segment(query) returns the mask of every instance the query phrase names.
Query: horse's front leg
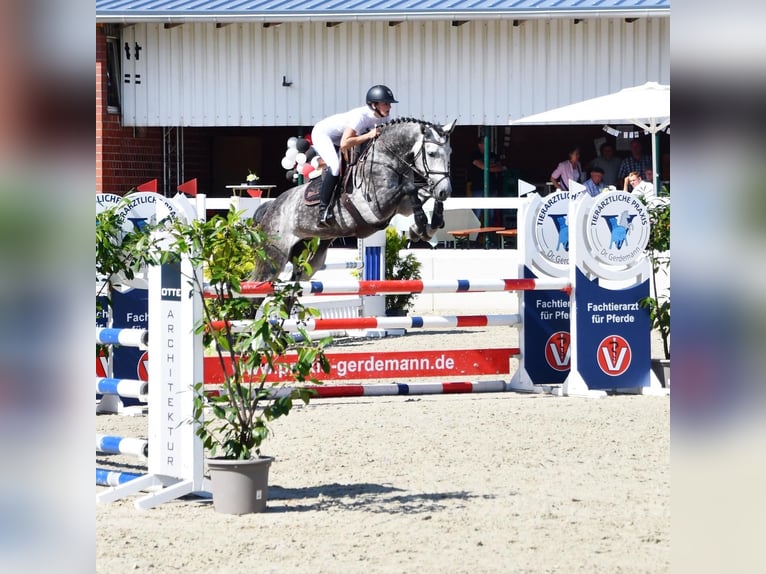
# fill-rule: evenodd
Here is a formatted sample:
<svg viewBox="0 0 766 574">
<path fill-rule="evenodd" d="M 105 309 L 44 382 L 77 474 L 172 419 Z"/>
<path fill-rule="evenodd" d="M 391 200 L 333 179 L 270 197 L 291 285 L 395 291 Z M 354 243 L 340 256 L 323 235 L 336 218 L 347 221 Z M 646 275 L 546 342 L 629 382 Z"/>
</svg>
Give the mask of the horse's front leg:
<svg viewBox="0 0 766 574">
<path fill-rule="evenodd" d="M 428 218 L 422 207 L 422 203 L 418 195 L 417 190 L 413 184 L 406 192 L 409 199 L 415 222 L 409 229 L 409 237 L 410 241 L 419 241 L 426 236 L 428 229 Z"/>
<path fill-rule="evenodd" d="M 444 212 L 444 205 L 442 201 L 436 201 L 432 215 L 430 224 L 428 226 L 427 233 L 429 238 L 433 237 L 434 234 L 440 229 L 444 227 L 445 221 L 443 216 Z"/>
<path fill-rule="evenodd" d="M 444 206 L 442 201 L 436 201 L 430 222 L 429 222 L 418 197 L 417 203 L 413 203 L 413 211 L 415 219 L 415 225 L 411 226 L 410 231 L 410 240 L 423 240 L 428 241 L 436 234 L 438 230 L 444 227 Z"/>
</svg>

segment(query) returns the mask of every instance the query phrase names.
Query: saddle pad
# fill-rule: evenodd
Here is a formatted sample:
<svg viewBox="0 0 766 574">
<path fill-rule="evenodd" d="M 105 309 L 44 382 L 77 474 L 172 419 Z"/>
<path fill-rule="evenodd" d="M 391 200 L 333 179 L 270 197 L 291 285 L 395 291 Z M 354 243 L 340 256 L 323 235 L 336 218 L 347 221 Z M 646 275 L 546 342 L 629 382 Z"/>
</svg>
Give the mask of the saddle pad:
<svg viewBox="0 0 766 574">
<path fill-rule="evenodd" d="M 304 197 L 303 195 L 304 205 L 311 206 L 317 205 L 320 201 L 321 182 L 323 178 L 317 177 L 311 180 L 310 180 L 304 191 Z"/>
</svg>

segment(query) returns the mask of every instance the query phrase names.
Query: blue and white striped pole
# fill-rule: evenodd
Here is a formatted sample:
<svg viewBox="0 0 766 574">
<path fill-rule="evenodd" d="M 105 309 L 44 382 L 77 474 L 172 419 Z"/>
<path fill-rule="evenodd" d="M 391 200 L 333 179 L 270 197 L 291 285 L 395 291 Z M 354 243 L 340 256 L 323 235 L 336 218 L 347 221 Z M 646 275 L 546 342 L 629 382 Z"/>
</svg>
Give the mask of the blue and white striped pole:
<svg viewBox="0 0 766 574">
<path fill-rule="evenodd" d="M 96 451 L 111 454 L 121 454 L 148 457 L 148 441 L 143 439 L 96 434 Z"/>
<path fill-rule="evenodd" d="M 100 486 L 108 486 L 112 487 L 120 485 L 143 476 L 145 476 L 141 474 L 109 470 L 96 468 L 96 484 Z"/>
<path fill-rule="evenodd" d="M 112 345 L 119 345 L 123 346 L 136 347 L 144 349 L 148 349 L 148 329 L 114 328 L 102 328 L 96 327 L 96 343 Z"/>
<path fill-rule="evenodd" d="M 97 376 L 96 381 L 96 394 L 117 395 L 128 398 L 140 398 L 144 399 L 148 393 L 148 382 L 136 379 L 101 378 Z"/>
</svg>

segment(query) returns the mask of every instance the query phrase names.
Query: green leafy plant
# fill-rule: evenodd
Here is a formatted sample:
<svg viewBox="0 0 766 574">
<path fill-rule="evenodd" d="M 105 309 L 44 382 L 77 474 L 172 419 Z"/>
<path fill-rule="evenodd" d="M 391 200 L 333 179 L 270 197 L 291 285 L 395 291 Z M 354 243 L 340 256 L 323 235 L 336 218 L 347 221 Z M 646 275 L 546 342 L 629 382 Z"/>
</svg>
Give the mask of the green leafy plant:
<svg viewBox="0 0 766 574">
<path fill-rule="evenodd" d="M 130 231 L 125 231 L 123 227 L 124 222 L 120 213 L 125 211 L 131 200 L 127 195 L 115 206 L 96 213 L 96 277 L 109 282 L 124 279 L 133 279 L 137 271 L 147 265 L 151 258 L 148 248 L 150 243 L 150 227 L 132 227 Z"/>
<path fill-rule="evenodd" d="M 96 279 L 97 283 L 96 302 L 96 315 L 106 315 L 111 304 L 111 287 L 113 283 L 134 279 L 137 272 L 149 263 L 150 228 L 131 227 L 131 230 L 126 232 L 123 227 L 124 221 L 119 214 L 124 212 L 131 200 L 128 195 L 115 206 L 96 213 Z M 98 355 L 108 356 L 111 346 L 97 344 L 96 349 Z"/>
<path fill-rule="evenodd" d="M 202 335 L 205 348 L 212 348 L 225 376 L 219 395 L 207 393 L 203 381 L 194 384 L 195 398 L 192 421 L 197 424 L 196 432 L 211 455 L 234 459 L 249 459 L 260 454 L 261 443 L 270 435 L 270 423 L 290 413 L 295 399 L 308 403 L 313 392 L 303 387 L 285 389 L 291 382 L 320 384 L 314 376 L 318 369 L 329 373 L 329 363 L 322 352 L 327 339 L 313 341 L 303 329 L 297 338 L 284 327 L 285 320 L 292 317 L 302 320 L 318 315 L 317 311 L 301 305 L 297 297 L 299 284 L 281 285 L 255 308 L 251 299 L 228 296 L 241 293 L 240 284 L 249 279 L 258 264 L 271 265 L 266 249 L 269 239 L 250 219 L 246 219 L 232 207 L 226 216 L 216 216 L 207 221 L 169 221 L 147 226 L 125 234 L 118 214 L 119 206 L 97 214 L 96 237 L 97 243 L 96 274 L 108 286 L 109 280 L 118 277 L 132 279 L 138 270 L 147 265 L 179 261 L 182 256 L 188 257 L 193 267 L 204 271 L 187 278 L 189 285 L 201 299 L 203 316 L 195 328 Z M 292 263 L 310 273 L 308 261 L 318 246 L 317 238 Z M 269 374 L 278 372 L 288 374 L 278 382 L 268 382 Z M 209 296 L 204 295 L 206 282 Z"/>
<path fill-rule="evenodd" d="M 659 332 L 662 340 L 665 359 L 670 359 L 670 300 L 669 287 L 667 293 L 660 293 L 657 284 L 657 280 L 660 275 L 669 276 L 670 260 L 670 201 L 661 201 L 647 205 L 650 222 L 650 232 L 646 250 L 651 263 L 652 271 L 652 295 L 641 300 L 641 307 L 649 308 L 651 327 Z"/>
<path fill-rule="evenodd" d="M 197 424 L 196 432 L 211 456 L 244 460 L 260 455 L 261 444 L 270 434 L 270 423 L 290 413 L 295 400 L 309 402 L 312 391 L 302 386 L 283 388 L 291 382 L 319 384 L 314 375 L 317 369 L 329 373 L 329 363 L 322 350 L 328 339 L 313 341 L 303 329 L 297 339 L 283 324 L 292 315 L 300 321 L 319 315 L 317 311 L 303 306 L 296 300 L 300 287 L 297 283 L 277 286 L 274 295 L 263 299 L 253 320 L 250 300 L 234 296 L 241 293 L 240 283 L 249 279 L 254 264 L 269 263 L 266 248 L 269 238 L 249 219 L 242 219 L 241 214 L 232 207 L 226 216 L 216 216 L 207 221 L 174 222 L 159 258 L 162 263 L 176 260 L 182 255 L 187 256 L 194 268 L 204 268 L 205 272 L 188 278 L 190 285 L 202 300 L 203 318 L 196 328 L 203 336 L 204 345 L 213 347 L 224 375 L 221 391 L 218 395 L 206 393 L 203 382 L 196 383 L 192 422 Z M 292 264 L 304 268 L 319 243 L 316 239 Z M 280 382 L 268 382 L 269 374 L 278 372 L 290 374 Z M 209 284 L 206 297 L 203 275 Z"/>
<path fill-rule="evenodd" d="M 406 248 L 408 241 L 404 235 L 400 235 L 396 228 L 389 226 L 386 230 L 385 259 L 385 279 L 403 280 L 416 279 L 421 279 L 421 263 L 411 252 L 402 258 L 401 251 Z M 395 311 L 410 311 L 414 305 L 414 294 L 385 295 L 385 306 L 386 312 Z"/>
</svg>

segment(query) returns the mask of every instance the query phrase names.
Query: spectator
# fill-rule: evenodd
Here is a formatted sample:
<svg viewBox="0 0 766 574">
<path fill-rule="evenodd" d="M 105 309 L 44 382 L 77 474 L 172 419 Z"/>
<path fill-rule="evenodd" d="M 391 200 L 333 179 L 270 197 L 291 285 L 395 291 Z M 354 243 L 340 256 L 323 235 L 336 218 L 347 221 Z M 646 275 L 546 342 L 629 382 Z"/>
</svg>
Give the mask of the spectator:
<svg viewBox="0 0 766 574">
<path fill-rule="evenodd" d="M 568 159 L 559 163 L 556 168 L 551 174 L 550 179 L 556 190 L 568 190 L 568 183 L 570 179 L 579 183 L 582 183 L 583 174 L 580 162 L 580 150 L 577 146 L 569 149 L 568 154 Z"/>
<path fill-rule="evenodd" d="M 652 167 L 651 157 L 643 155 L 641 142 L 637 139 L 633 139 L 630 144 L 631 154 L 621 162 L 618 174 L 618 180 L 623 182 L 623 189 L 628 182 L 628 175 L 632 172 L 637 172 L 640 174 L 645 174 L 647 169 Z"/>
<path fill-rule="evenodd" d="M 612 185 L 617 186 L 618 174 L 622 160 L 615 155 L 615 150 L 614 145 L 609 142 L 603 142 L 599 149 L 600 155 L 591 162 L 591 167 L 600 167 L 603 171 L 603 181 L 606 187 Z"/>
<path fill-rule="evenodd" d="M 634 171 L 629 173 L 625 180 L 624 191 L 628 192 L 629 184 L 632 188 L 631 194 L 635 196 L 644 198 L 649 204 L 656 196 L 653 184 L 647 181 L 644 181 L 639 172 Z"/>
<path fill-rule="evenodd" d="M 604 170 L 600 167 L 591 167 L 590 173 L 590 177 L 584 184 L 588 194 L 594 197 L 603 191 L 607 187 L 604 181 Z"/>
</svg>

